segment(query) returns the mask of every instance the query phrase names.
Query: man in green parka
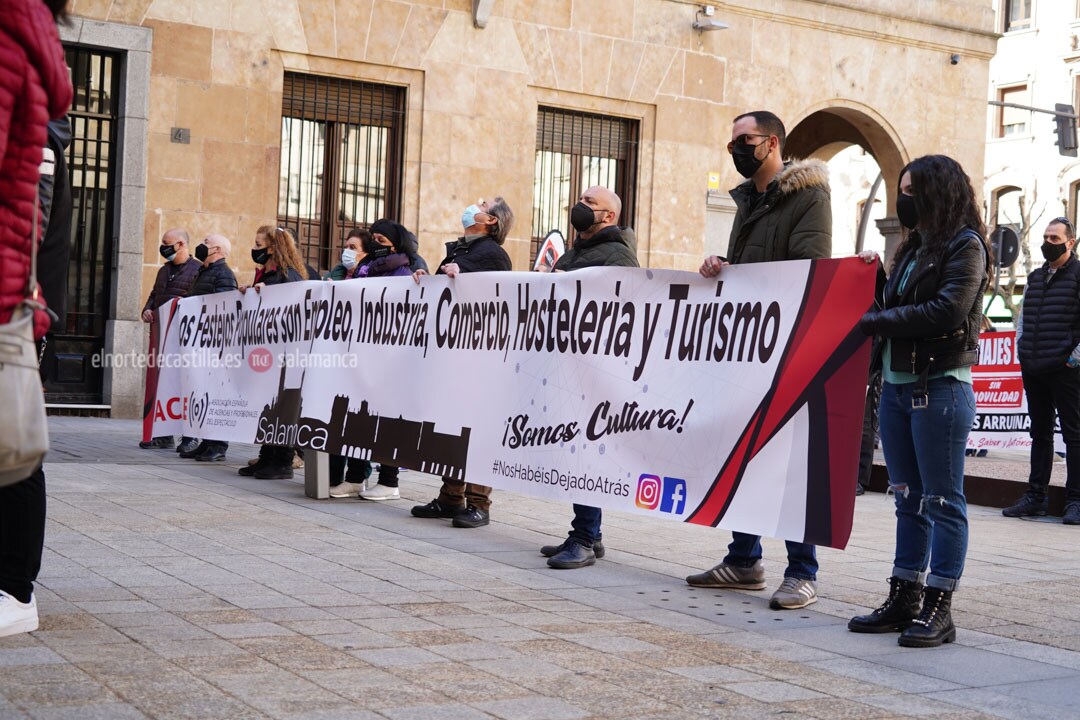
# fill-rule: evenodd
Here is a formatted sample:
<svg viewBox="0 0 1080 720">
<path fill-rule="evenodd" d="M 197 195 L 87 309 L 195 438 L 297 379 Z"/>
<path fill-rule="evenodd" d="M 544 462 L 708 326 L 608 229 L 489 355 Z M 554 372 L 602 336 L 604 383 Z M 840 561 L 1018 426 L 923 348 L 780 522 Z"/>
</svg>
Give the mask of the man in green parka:
<svg viewBox="0 0 1080 720">
<path fill-rule="evenodd" d="M 699 270 L 704 277 L 717 277 L 725 265 L 758 262 L 830 258 L 832 221 L 827 166 L 819 160 L 799 160 L 784 162 L 782 158 L 786 136 L 784 125 L 774 113 L 755 110 L 736 117 L 733 123 L 732 138 L 727 147 L 736 170 L 748 179 L 730 192 L 737 208 L 726 257 L 709 256 Z M 696 587 L 760 590 L 766 587 L 760 537 L 733 531 L 733 540 L 723 561 L 709 570 L 686 578 L 687 583 Z M 787 541 L 788 564 L 783 581 L 769 603 L 775 609 L 797 609 L 816 602 L 816 547 L 810 544 Z"/>
</svg>

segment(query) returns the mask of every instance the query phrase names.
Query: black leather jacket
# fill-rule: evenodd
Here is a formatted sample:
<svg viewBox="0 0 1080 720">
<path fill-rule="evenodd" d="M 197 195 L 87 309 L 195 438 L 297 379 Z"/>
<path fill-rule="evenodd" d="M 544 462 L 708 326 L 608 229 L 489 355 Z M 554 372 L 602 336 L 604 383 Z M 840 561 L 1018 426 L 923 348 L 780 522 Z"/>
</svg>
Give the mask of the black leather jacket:
<svg viewBox="0 0 1080 720">
<path fill-rule="evenodd" d="M 922 375 L 975 364 L 978 358 L 978 337 L 982 316 L 982 296 L 986 286 L 989 255 L 983 240 L 974 230 L 963 231 L 947 244 L 941 257 L 915 256 L 921 243 L 914 237 L 906 253 L 896 265 L 897 269 L 885 283 L 878 302 L 879 307 L 866 313 L 860 322 L 860 328 L 869 335 L 892 339 L 891 370 Z M 903 270 L 914 256 L 916 264 L 909 275 L 903 293 L 898 290 Z M 881 363 L 878 352 L 873 364 Z"/>
</svg>

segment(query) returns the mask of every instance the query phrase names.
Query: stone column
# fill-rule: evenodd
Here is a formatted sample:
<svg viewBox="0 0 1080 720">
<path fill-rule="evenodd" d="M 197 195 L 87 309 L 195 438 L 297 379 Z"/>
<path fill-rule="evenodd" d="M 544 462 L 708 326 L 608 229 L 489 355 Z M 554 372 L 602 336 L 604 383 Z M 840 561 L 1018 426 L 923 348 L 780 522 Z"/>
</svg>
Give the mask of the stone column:
<svg viewBox="0 0 1080 720">
<path fill-rule="evenodd" d="M 875 221 L 877 227 L 879 231 L 885 238 L 885 252 L 883 260 L 887 269 L 890 265 L 894 254 L 902 238 L 902 227 L 897 217 L 893 216 L 888 216 Z"/>
</svg>

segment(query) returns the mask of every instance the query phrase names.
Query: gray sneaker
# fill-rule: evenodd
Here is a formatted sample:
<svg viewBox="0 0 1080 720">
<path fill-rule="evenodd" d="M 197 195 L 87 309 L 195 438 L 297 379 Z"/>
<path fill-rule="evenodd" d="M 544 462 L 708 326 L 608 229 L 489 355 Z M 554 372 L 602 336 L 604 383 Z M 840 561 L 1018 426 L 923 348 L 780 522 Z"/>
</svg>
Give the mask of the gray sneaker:
<svg viewBox="0 0 1080 720">
<path fill-rule="evenodd" d="M 710 588 L 725 588 L 749 590 L 763 590 L 766 586 L 763 563 L 759 558 L 751 568 L 742 568 L 727 564 L 723 562 L 708 570 L 699 574 L 688 576 L 686 580 L 687 584 L 695 587 Z"/>
<path fill-rule="evenodd" d="M 817 601 L 816 583 L 812 581 L 793 577 L 785 577 L 779 588 L 774 593 L 770 601 L 770 608 L 775 609 L 797 609 L 805 607 Z"/>
</svg>

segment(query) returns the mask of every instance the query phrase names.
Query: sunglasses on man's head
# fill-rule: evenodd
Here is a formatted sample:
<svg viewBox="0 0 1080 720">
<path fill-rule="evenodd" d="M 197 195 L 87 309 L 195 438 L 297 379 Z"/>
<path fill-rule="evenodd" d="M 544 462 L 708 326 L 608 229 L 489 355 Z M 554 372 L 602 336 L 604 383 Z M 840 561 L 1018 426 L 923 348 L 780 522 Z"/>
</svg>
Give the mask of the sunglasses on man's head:
<svg viewBox="0 0 1080 720">
<path fill-rule="evenodd" d="M 751 143 L 748 141 L 752 138 L 767 138 L 771 136 L 767 134 L 750 134 L 748 133 L 737 136 L 732 142 L 727 143 L 727 150 L 729 154 L 733 152 L 734 147 L 738 145 L 743 146 L 755 146 L 761 143 Z"/>
<path fill-rule="evenodd" d="M 1073 231 L 1073 223 L 1065 216 L 1054 218 L 1051 222 L 1052 224 L 1055 223 L 1064 225 L 1068 230 Z"/>
</svg>

